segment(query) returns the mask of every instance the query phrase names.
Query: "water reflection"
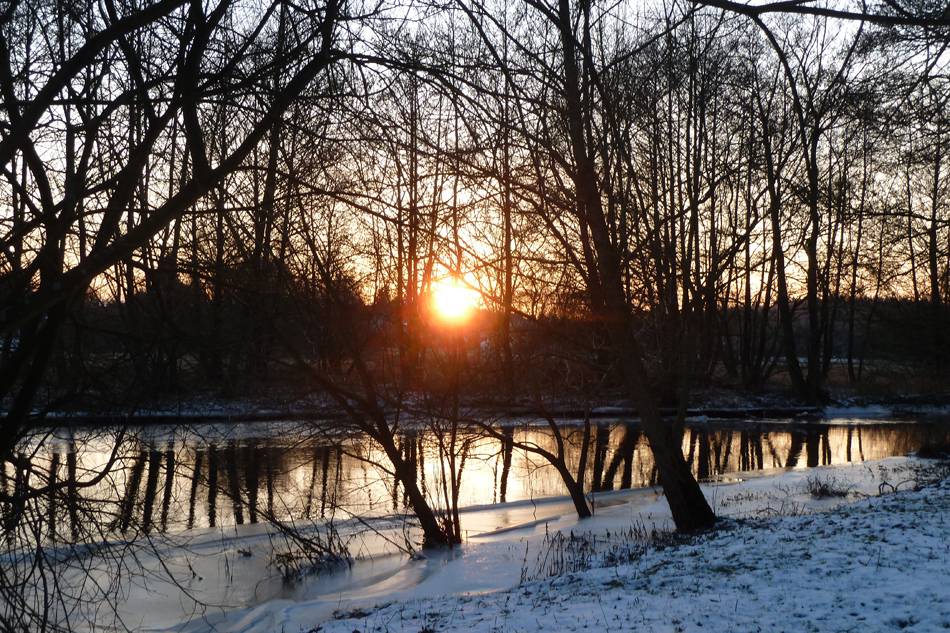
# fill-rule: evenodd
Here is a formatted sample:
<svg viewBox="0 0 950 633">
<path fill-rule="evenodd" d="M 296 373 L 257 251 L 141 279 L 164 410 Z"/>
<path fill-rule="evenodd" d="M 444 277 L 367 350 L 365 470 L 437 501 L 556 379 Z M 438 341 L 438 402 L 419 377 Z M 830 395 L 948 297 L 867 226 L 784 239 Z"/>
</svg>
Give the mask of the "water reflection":
<svg viewBox="0 0 950 633">
<path fill-rule="evenodd" d="M 16 463 L 0 470 L 0 491 L 15 496 L 29 485 L 49 491 L 40 500 L 2 506 L 3 540 L 8 547 L 16 526 L 31 521 L 43 526 L 40 538 L 55 542 L 76 542 L 91 519 L 118 534 L 176 531 L 250 524 L 272 519 L 300 521 L 407 512 L 406 495 L 387 470 L 379 450 L 368 441 L 350 440 L 332 443 L 305 424 L 273 423 L 143 429 L 133 436 L 113 432 L 69 430 L 23 451 Z M 777 423 L 690 426 L 683 436 L 683 450 L 697 478 L 704 480 L 757 470 L 801 468 L 873 460 L 916 450 L 928 443 L 950 443 L 950 427 L 943 422 L 832 425 Z M 457 467 L 462 470 L 460 504 L 465 506 L 565 494 L 559 475 L 536 458 L 514 448 L 515 442 L 532 442 L 553 452 L 556 443 L 543 427 L 526 424 L 505 428 L 501 441 L 470 435 L 461 439 Z M 597 491 L 656 485 L 657 474 L 639 423 L 612 421 L 594 426 L 586 490 Z M 438 506 L 448 488 L 438 438 L 419 430 L 402 434 L 398 448 L 417 475 L 424 491 Z M 564 424 L 569 463 L 577 468 L 583 426 Z M 115 465 L 110 476 L 96 482 L 95 475 L 112 459 Z"/>
</svg>

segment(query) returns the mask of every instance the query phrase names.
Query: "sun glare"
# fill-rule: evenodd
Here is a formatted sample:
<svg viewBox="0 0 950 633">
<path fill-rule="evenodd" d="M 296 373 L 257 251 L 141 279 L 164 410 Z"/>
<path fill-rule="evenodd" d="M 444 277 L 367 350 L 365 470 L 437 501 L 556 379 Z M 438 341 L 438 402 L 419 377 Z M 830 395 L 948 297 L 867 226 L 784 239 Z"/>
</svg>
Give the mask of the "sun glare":
<svg viewBox="0 0 950 633">
<path fill-rule="evenodd" d="M 433 291 L 433 299 L 435 308 L 442 317 L 451 320 L 456 320 L 466 316 L 475 305 L 476 296 L 474 292 L 453 282 L 438 282 Z"/>
</svg>

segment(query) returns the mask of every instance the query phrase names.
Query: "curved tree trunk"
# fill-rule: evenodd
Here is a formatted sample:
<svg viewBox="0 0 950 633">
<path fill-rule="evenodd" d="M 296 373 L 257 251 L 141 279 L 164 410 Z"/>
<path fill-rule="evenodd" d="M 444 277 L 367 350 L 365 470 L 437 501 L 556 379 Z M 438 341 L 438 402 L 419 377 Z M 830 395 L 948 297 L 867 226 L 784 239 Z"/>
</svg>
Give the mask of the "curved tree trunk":
<svg viewBox="0 0 950 633">
<path fill-rule="evenodd" d="M 612 329 L 612 339 L 629 397 L 639 413 L 654 459 L 660 482 L 670 507 L 674 523 L 679 530 L 690 531 L 709 527 L 716 521 L 716 517 L 683 455 L 681 445 L 674 436 L 671 428 L 663 420 L 649 386 L 647 374 L 643 364 L 641 351 L 633 335 L 633 328 L 623 321 L 618 321 Z"/>
<path fill-rule="evenodd" d="M 628 391 L 628 396 L 638 410 L 653 454 L 660 481 L 670 506 L 676 528 L 683 530 L 693 530 L 711 526 L 716 518 L 683 456 L 681 447 L 671 430 L 663 421 L 651 391 L 642 353 L 635 338 L 630 309 L 624 291 L 621 258 L 617 245 L 613 242 L 600 191 L 598 174 L 587 145 L 589 117 L 585 116 L 584 99 L 581 93 L 581 77 L 569 0 L 558 0 L 558 27 L 561 31 L 565 78 L 565 112 L 575 168 L 572 175 L 576 198 L 576 216 L 589 235 L 594 257 L 587 256 L 587 279 L 600 282 L 592 285 L 600 290 L 598 298 L 589 287 L 593 311 L 601 313 L 609 329 L 611 346 Z M 586 14 L 590 0 L 582 0 L 581 8 Z"/>
<path fill-rule="evenodd" d="M 403 484 L 409 503 L 420 524 L 423 534 L 423 548 L 453 545 L 461 541 L 445 530 L 419 487 L 415 471 L 405 460 L 403 454 L 397 446 L 391 433 L 378 433 L 374 431 L 370 434 L 376 442 L 382 447 L 391 463 L 396 479 Z"/>
</svg>

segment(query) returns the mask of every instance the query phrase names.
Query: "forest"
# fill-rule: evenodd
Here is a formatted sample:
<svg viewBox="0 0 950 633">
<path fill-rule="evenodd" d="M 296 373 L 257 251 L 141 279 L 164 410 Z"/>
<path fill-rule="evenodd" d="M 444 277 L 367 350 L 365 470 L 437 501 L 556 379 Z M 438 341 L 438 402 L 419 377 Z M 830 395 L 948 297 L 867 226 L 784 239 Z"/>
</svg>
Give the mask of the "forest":
<svg viewBox="0 0 950 633">
<path fill-rule="evenodd" d="M 950 376 L 950 86 L 947 74 L 950 21 L 945 6 L 923 0 L 741 4 L 729 0 L 595 3 L 591 0 L 456 1 L 111 0 L 89 3 L 22 0 L 0 4 L 0 448 L 5 526 L 17 525 L 25 507 L 44 495 L 99 483 L 115 462 L 68 486 L 37 470 L 30 457 L 52 421 L 80 413 L 126 415 L 168 404 L 244 398 L 305 404 L 316 395 L 343 415 L 334 425 L 369 436 L 405 489 L 428 544 L 459 542 L 458 512 L 430 507 L 396 438 L 402 416 L 433 419 L 452 457 L 464 453 L 460 423 L 508 445 L 513 441 L 502 423 L 467 420 L 471 409 L 501 414 L 526 407 L 544 416 L 559 449 L 535 449 L 559 471 L 581 515 L 587 510 L 582 483 L 592 437 L 588 417 L 579 464 L 567 463 L 554 409 L 620 403 L 637 411 L 677 526 L 688 531 L 715 522 L 680 449 L 683 419 L 699 391 L 762 394 L 821 407 L 843 390 L 870 398 L 911 394 L 942 398 Z"/>
</svg>

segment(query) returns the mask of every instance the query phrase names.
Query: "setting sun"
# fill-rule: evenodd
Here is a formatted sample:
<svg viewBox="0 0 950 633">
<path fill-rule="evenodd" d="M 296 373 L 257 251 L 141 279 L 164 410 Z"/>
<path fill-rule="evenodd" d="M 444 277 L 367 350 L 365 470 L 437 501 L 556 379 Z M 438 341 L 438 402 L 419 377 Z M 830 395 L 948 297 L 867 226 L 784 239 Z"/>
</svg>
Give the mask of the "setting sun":
<svg viewBox="0 0 950 633">
<path fill-rule="evenodd" d="M 464 316 L 475 306 L 477 293 L 454 282 L 438 282 L 433 290 L 433 304 L 440 315 L 447 319 L 458 319 Z"/>
</svg>

